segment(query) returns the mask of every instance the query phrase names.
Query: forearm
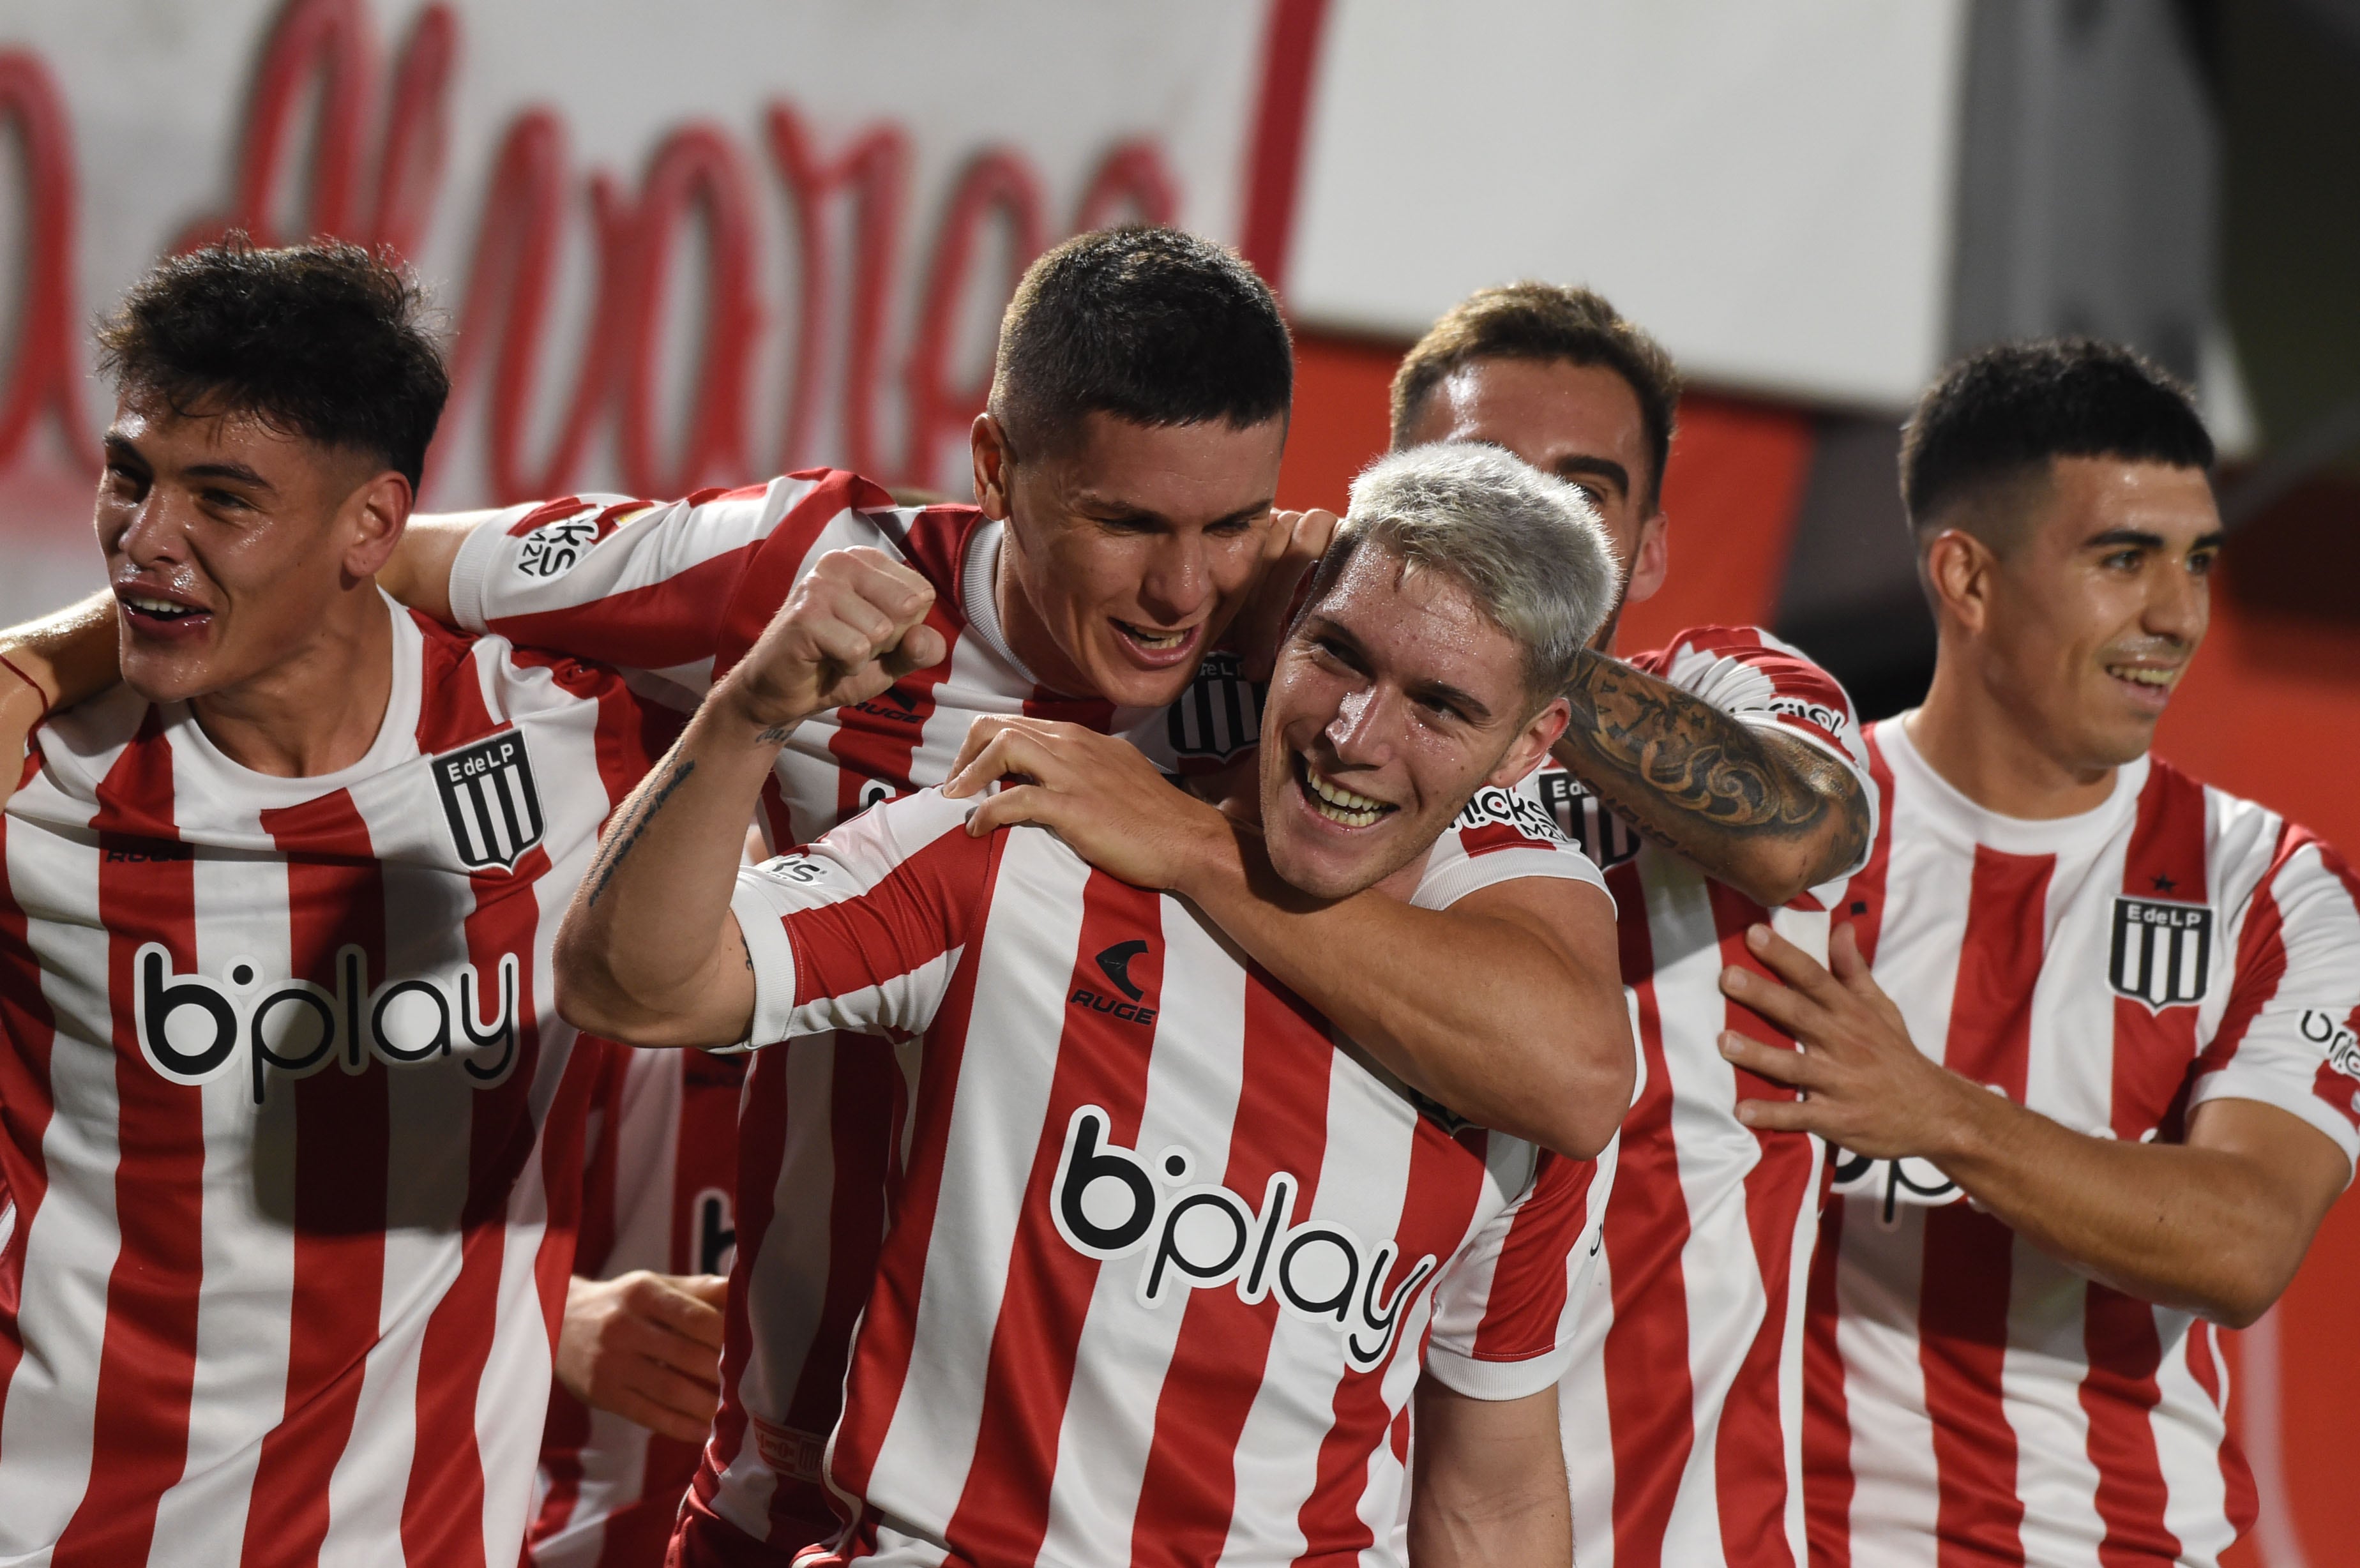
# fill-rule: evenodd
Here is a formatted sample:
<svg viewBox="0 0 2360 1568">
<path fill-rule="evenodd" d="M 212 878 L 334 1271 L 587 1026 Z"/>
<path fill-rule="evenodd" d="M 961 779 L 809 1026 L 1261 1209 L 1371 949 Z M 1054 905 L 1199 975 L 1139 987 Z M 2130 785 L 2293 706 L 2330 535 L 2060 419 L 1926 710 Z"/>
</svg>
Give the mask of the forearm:
<svg viewBox="0 0 2360 1568">
<path fill-rule="evenodd" d="M 1330 903 L 1312 898 L 1278 877 L 1252 833 L 1237 831 L 1177 887 L 1261 964 L 1415 1089 L 1477 1124 L 1539 1143 L 1573 1158 L 1590 1158 L 1606 1145 L 1629 1103 L 1634 1062 L 1626 1007 L 1612 955 L 1612 913 L 1599 889 L 1578 883 L 1552 883 L 1543 891 L 1564 899 L 1598 898 L 1596 954 L 1569 953 L 1518 920 L 1479 912 L 1499 889 L 1473 894 L 1448 912 L 1425 910 L 1372 890 Z"/>
<path fill-rule="evenodd" d="M 2038 1248 L 2099 1282 L 2139 1300 L 2189 1311 L 2231 1326 L 2242 1326 L 2261 1314 L 2283 1290 L 2301 1257 L 2318 1216 L 2290 1214 L 2281 1188 L 2248 1160 L 2223 1150 L 2086 1136 L 1953 1074 L 1951 1132 L 1931 1160 L 1981 1206 Z"/>
<path fill-rule="evenodd" d="M 753 987 L 729 905 L 744 848 L 745 831 L 786 730 L 759 725 L 739 713 L 724 691 L 704 704 L 673 747 L 617 811 L 561 929 L 558 948 L 560 998 L 565 1016 L 579 1027 L 639 1045 L 716 1045 L 739 1039 L 750 1012 Z"/>
<path fill-rule="evenodd" d="M 447 626 L 456 626 L 450 593 L 452 572 L 461 548 L 477 526 L 498 514 L 481 510 L 444 514 L 413 514 L 389 562 L 378 574 L 378 585 L 397 601 Z"/>
<path fill-rule="evenodd" d="M 1558 1432 L 1555 1393 L 1492 1404 L 1455 1394 L 1428 1375 L 1422 1379 L 1415 1398 L 1416 1435 L 1408 1529 L 1408 1560 L 1413 1568 L 1563 1568 L 1573 1558 L 1569 1499 Z"/>
<path fill-rule="evenodd" d="M 101 692 L 119 681 L 117 622 L 114 596 L 102 590 L 59 612 L 0 631 L 0 654 L 38 687 L 43 709 L 64 709 Z M 0 700 L 16 700 L 17 682 L 9 680 Z"/>
<path fill-rule="evenodd" d="M 1785 903 L 1853 864 L 1866 842 L 1869 818 L 1866 798 L 1849 771 L 1804 745 L 1769 735 L 1677 686 L 1593 651 L 1585 653 L 1568 691 L 1572 720 L 1553 751 L 1561 764 L 1633 827 L 1768 908 Z"/>
</svg>

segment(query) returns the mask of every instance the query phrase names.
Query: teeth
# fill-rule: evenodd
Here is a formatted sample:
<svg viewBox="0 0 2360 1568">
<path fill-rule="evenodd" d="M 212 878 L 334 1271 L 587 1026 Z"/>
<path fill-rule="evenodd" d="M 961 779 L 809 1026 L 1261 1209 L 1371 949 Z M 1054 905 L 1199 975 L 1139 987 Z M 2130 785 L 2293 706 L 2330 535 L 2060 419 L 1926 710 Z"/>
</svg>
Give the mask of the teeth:
<svg viewBox="0 0 2360 1568">
<path fill-rule="evenodd" d="M 180 615 L 195 613 L 188 607 L 168 601 L 139 594 L 126 594 L 124 599 L 132 606 L 152 614 L 166 615 Z"/>
<path fill-rule="evenodd" d="M 1367 798 L 1328 782 L 1312 771 L 1306 764 L 1302 767 L 1302 776 L 1314 799 L 1314 806 L 1323 815 L 1344 825 L 1360 827 L 1371 825 L 1392 808 L 1385 803 Z"/>
<path fill-rule="evenodd" d="M 2109 674 L 2136 683 L 2157 687 L 2167 687 L 2172 684 L 2175 672 L 2169 670 L 2135 667 L 2109 667 Z"/>
<path fill-rule="evenodd" d="M 1178 647 L 1186 639 L 1187 629 L 1165 633 L 1154 632 L 1130 623 L 1118 623 L 1136 641 L 1151 649 L 1163 650 Z"/>
</svg>

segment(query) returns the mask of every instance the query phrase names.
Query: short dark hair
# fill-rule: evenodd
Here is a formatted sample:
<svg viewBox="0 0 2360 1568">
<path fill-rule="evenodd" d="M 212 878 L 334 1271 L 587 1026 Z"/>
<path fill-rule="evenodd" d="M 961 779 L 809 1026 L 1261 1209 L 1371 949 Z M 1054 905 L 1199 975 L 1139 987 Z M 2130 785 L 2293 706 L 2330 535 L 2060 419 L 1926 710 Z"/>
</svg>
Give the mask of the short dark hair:
<svg viewBox="0 0 2360 1568">
<path fill-rule="evenodd" d="M 2081 336 L 1994 344 L 1954 363 L 1923 396 L 1903 429 L 1899 469 L 1903 500 L 1913 530 L 1924 530 L 1960 503 L 2045 477 L 2051 459 L 2092 456 L 2209 470 L 2215 451 L 2186 387 L 2131 349 Z"/>
<path fill-rule="evenodd" d="M 417 487 L 450 385 L 423 290 L 405 267 L 355 245 L 325 240 L 286 248 L 256 248 L 241 234 L 158 263 L 136 283 L 97 330 L 101 368 L 122 392 L 160 396 L 176 414 L 247 412 L 273 428 L 324 445 L 374 455 Z"/>
<path fill-rule="evenodd" d="M 1657 342 L 1591 289 L 1525 280 L 1477 291 L 1439 318 L 1404 358 L 1391 385 L 1392 444 L 1402 446 L 1433 391 L 1442 381 L 1469 363 L 1489 359 L 1565 360 L 1578 365 L 1607 367 L 1626 381 L 1638 401 L 1651 468 L 1644 488 L 1646 505 L 1651 510 L 1658 504 L 1683 384 L 1672 358 Z"/>
<path fill-rule="evenodd" d="M 1293 358 L 1289 332 L 1274 295 L 1249 264 L 1229 248 L 1173 228 L 1140 226 L 1078 234 L 1043 254 L 1027 269 L 1002 317 L 989 406 L 1015 443 L 1029 450 L 1060 450 L 1073 438 L 1084 415 L 1099 412 L 1156 428 L 1220 420 L 1242 430 L 1291 411 Z"/>
</svg>

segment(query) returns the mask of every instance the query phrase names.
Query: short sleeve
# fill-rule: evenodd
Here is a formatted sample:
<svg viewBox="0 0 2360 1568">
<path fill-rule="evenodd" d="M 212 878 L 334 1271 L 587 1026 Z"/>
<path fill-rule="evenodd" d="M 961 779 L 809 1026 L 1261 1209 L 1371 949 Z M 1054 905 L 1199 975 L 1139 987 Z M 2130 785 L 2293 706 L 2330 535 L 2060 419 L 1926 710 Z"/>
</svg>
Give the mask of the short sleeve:
<svg viewBox="0 0 2360 1568">
<path fill-rule="evenodd" d="M 1590 883 L 1606 894 L 1605 879 L 1596 865 L 1563 831 L 1534 790 L 1529 777 L 1514 789 L 1489 786 L 1479 789 L 1430 851 L 1424 875 L 1410 901 L 1417 908 L 1438 911 L 1481 888 L 1534 876 Z"/>
<path fill-rule="evenodd" d="M 1537 1393 L 1563 1377 L 1578 1351 L 1577 1327 L 1585 1296 L 1595 1287 L 1603 1215 L 1619 1151 L 1619 1136 L 1597 1159 L 1580 1161 L 1543 1151 L 1531 1183 L 1519 1200 L 1489 1221 L 1437 1282 L 1426 1367 L 1449 1388 L 1472 1398 L 1502 1401 Z"/>
<path fill-rule="evenodd" d="M 1863 864 L 1875 837 L 1877 793 L 1870 779 L 1865 745 L 1852 701 L 1840 683 L 1802 651 L 1757 628 L 1707 626 L 1686 630 L 1663 648 L 1634 657 L 1629 662 L 1709 702 L 1743 723 L 1796 737 L 1838 761 L 1856 778 L 1872 815 L 1859 860 L 1841 874 L 1848 877 Z"/>
<path fill-rule="evenodd" d="M 2290 1112 L 2334 1140 L 2349 1165 L 2360 1151 L 2360 884 L 2334 851 L 2300 829 L 2285 828 L 2271 867 L 2256 889 L 2240 926 L 2231 995 L 2218 1029 L 2198 1060 L 2189 1105 L 2229 1098 L 2255 1100 Z"/>
<path fill-rule="evenodd" d="M 705 490 L 671 503 L 603 495 L 574 496 L 489 514 L 465 538 L 452 568 L 450 596 L 454 617 L 469 631 L 497 633 L 513 642 L 657 674 L 692 693 L 703 691 L 726 648 L 747 646 L 781 603 L 813 555 L 838 545 L 879 542 L 867 514 L 891 506 L 889 495 L 866 480 L 837 471 L 813 471 L 731 490 Z"/>
<path fill-rule="evenodd" d="M 975 839 L 965 829 L 976 801 L 952 801 L 932 789 L 870 809 L 803 849 L 740 870 L 731 904 L 754 970 L 756 998 L 747 1047 L 830 1030 L 906 1036 L 923 1032 L 935 1017 L 971 931 L 980 924 L 997 836 Z"/>
</svg>

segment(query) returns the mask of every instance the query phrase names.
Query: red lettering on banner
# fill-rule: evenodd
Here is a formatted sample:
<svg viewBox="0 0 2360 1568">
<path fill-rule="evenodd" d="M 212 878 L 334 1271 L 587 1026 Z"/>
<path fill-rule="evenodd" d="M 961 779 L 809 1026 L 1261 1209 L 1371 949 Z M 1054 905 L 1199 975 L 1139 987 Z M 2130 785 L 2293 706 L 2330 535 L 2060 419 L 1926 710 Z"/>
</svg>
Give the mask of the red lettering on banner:
<svg viewBox="0 0 2360 1568">
<path fill-rule="evenodd" d="M 1176 188 L 1158 149 L 1151 144 L 1134 142 L 1117 147 L 1104 158 L 1076 208 L 1070 232 L 1079 234 L 1125 221 L 1162 226 L 1175 221 L 1179 208 Z"/>
<path fill-rule="evenodd" d="M 71 132 L 57 86 L 41 60 L 26 50 L 0 50 L 0 127 L 14 127 L 27 187 L 19 231 L 26 249 L 20 264 L 15 358 L 0 395 L 0 467 L 5 467 L 23 446 L 44 413 L 51 417 L 76 456 L 95 461 L 77 399 L 80 375 L 72 335 L 80 324 L 72 277 L 76 191 Z"/>
<path fill-rule="evenodd" d="M 988 360 L 978 381 L 964 387 L 950 385 L 960 306 L 966 299 L 980 230 L 996 216 L 1005 229 L 1009 253 L 1007 286 L 994 296 L 1004 302 L 1024 268 L 1044 249 L 1037 180 L 1014 153 L 995 149 L 978 156 L 967 168 L 956 190 L 936 242 L 908 372 L 909 444 L 901 473 L 921 484 L 932 476 L 936 446 L 945 434 L 962 434 L 988 399 L 991 366 Z"/>
</svg>

